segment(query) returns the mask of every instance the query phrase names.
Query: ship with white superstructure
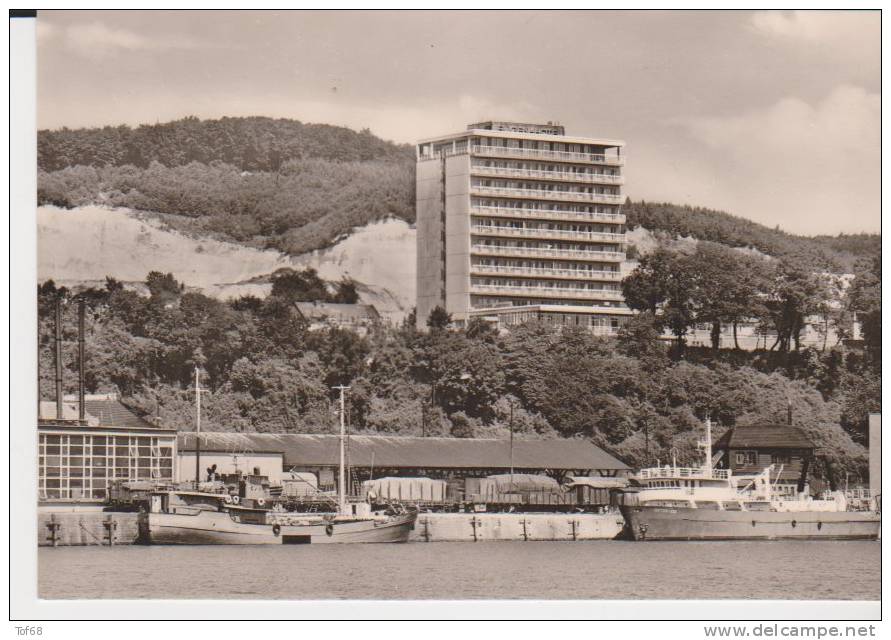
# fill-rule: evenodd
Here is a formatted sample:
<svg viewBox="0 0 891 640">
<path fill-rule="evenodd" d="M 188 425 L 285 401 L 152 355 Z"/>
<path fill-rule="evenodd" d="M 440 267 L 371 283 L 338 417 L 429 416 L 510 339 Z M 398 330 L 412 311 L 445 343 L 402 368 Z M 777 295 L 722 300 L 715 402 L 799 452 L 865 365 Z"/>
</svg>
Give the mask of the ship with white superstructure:
<svg viewBox="0 0 891 640">
<path fill-rule="evenodd" d="M 830 492 L 818 499 L 811 497 L 808 491 L 792 496 L 778 491 L 770 475 L 780 476 L 772 464 L 753 474 L 735 475 L 732 469 L 713 469 L 711 422 L 707 418 L 704 439 L 698 443 L 704 455 L 701 466 L 681 467 L 674 464 L 641 469 L 635 479 L 640 487 L 635 500 L 627 500 L 621 507 L 629 533 L 636 540 L 833 539 L 877 539 L 880 533 L 880 515 L 875 504 L 864 510 L 858 510 L 849 504 L 844 492 Z"/>
</svg>

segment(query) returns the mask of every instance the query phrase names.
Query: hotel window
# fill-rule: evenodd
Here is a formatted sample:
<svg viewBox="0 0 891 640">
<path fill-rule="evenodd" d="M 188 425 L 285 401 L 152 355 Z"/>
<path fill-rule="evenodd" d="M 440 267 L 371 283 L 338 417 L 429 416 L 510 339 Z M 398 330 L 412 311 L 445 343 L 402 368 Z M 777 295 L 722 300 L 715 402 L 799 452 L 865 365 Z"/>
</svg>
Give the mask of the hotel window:
<svg viewBox="0 0 891 640">
<path fill-rule="evenodd" d="M 735 454 L 735 461 L 736 465 L 752 465 L 756 464 L 757 460 L 757 455 L 755 451 L 737 451 Z"/>
</svg>

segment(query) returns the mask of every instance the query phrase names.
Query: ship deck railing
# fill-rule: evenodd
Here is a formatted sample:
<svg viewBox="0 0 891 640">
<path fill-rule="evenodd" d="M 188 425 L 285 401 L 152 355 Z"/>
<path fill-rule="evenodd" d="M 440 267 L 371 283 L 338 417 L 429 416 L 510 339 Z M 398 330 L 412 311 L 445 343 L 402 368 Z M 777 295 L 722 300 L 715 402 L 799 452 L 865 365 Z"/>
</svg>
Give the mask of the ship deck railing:
<svg viewBox="0 0 891 640">
<path fill-rule="evenodd" d="M 690 467 L 675 467 L 666 465 L 666 466 L 653 468 L 641 469 L 637 477 L 644 480 L 652 479 L 675 478 L 718 479 L 725 480 L 730 478 L 731 472 L 729 469 L 708 469 L 700 467 L 688 468 Z"/>
</svg>

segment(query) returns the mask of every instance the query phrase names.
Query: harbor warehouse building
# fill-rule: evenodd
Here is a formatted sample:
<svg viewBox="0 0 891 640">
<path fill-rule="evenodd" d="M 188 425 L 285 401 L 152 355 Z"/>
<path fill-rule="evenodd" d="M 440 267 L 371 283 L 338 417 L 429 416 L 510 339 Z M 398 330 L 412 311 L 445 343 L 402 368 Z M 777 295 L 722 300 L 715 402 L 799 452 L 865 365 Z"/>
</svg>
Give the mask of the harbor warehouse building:
<svg viewBox="0 0 891 640">
<path fill-rule="evenodd" d="M 624 476 L 630 469 L 625 464 L 586 440 L 514 440 L 512 456 L 509 440 L 352 435 L 347 438 L 346 459 L 352 483 L 383 477 L 427 477 L 437 479 L 477 478 L 506 473 L 513 469 L 516 474 L 546 474 L 557 477 L 569 475 L 607 477 Z M 268 476 L 271 485 L 279 484 L 285 472 L 306 472 L 314 475 L 321 490 L 335 489 L 339 456 L 338 435 L 237 433 L 208 432 L 200 434 L 201 469 L 217 463 L 217 472 L 223 474 L 245 472 Z M 195 479 L 195 433 L 180 433 L 178 437 L 179 480 Z"/>
<path fill-rule="evenodd" d="M 533 124 L 493 121 L 470 124 L 465 131 L 419 141 L 417 148 L 416 187 L 417 238 L 417 324 L 423 329 L 433 308 L 443 307 L 459 327 L 472 317 L 481 317 L 504 327 L 534 319 L 550 324 L 583 326 L 601 334 L 613 334 L 632 313 L 624 303 L 620 287 L 622 262 L 625 258 L 625 217 L 623 212 L 623 141 L 565 135 L 564 127 L 554 124 Z"/>
<path fill-rule="evenodd" d="M 85 396 L 83 412 L 76 400 L 40 401 L 38 417 L 38 498 L 41 503 L 97 503 L 105 501 L 110 482 L 140 480 L 173 481 L 176 452 L 176 430 L 158 427 L 148 422 L 122 403 L 115 394 Z"/>
</svg>

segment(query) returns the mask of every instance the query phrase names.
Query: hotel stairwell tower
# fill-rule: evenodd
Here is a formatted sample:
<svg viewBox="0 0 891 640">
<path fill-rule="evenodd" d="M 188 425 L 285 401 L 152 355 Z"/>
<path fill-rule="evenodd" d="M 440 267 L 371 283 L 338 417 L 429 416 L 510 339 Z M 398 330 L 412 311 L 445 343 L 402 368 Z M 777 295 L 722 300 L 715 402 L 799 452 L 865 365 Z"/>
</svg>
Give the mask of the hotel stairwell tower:
<svg viewBox="0 0 891 640">
<path fill-rule="evenodd" d="M 584 326 L 598 333 L 612 334 L 631 313 L 623 301 L 621 290 L 621 266 L 625 256 L 625 215 L 621 212 L 624 157 L 623 141 L 566 136 L 562 125 L 485 122 L 469 125 L 467 131 L 420 141 L 417 145 L 417 326 L 424 329 L 429 314 L 437 305 L 444 308 L 459 327 L 473 317 L 483 317 L 504 327 L 535 319 L 551 324 Z"/>
</svg>

